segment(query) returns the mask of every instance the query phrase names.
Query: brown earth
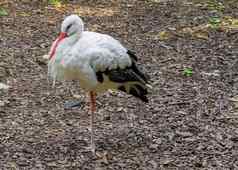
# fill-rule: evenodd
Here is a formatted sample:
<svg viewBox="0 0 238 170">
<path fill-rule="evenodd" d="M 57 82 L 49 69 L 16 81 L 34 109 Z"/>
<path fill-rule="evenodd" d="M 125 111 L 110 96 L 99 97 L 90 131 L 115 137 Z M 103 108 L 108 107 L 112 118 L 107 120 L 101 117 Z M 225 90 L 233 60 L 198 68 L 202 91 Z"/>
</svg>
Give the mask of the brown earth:
<svg viewBox="0 0 238 170">
<path fill-rule="evenodd" d="M 238 169 L 238 74 L 238 29 L 212 28 L 203 27 L 213 16 L 238 18 L 238 1 L 200 1 L 196 1 L 128 0 L 92 1 L 94 0 L 68 1 L 62 6 L 47 5 L 46 1 L 0 1 L 1 6 L 8 11 L 9 15 L 0 17 L 0 81 L 11 86 L 7 91 L 0 90 L 0 169 L 46 169 L 59 170 L 68 169 L 93 170 L 145 170 L 168 169 Z M 47 82 L 47 66 L 42 56 L 48 53 L 51 43 L 56 37 L 59 31 L 60 24 L 64 17 L 76 11 L 83 19 L 88 30 L 110 34 L 119 40 L 127 47 L 137 53 L 142 63 L 150 76 L 154 88 L 149 97 L 151 102 L 146 105 L 132 97 L 121 93 L 109 92 L 98 96 L 98 110 L 95 124 L 96 128 L 96 142 L 98 157 L 94 156 L 84 148 L 90 144 L 89 117 L 88 106 L 84 97 L 85 95 L 76 82 L 65 85 L 58 82 L 54 90 Z M 82 100 L 82 107 L 68 110 L 64 110 L 64 102 L 73 100 Z M 193 73 L 184 75 L 183 71 L 192 68 Z"/>
</svg>

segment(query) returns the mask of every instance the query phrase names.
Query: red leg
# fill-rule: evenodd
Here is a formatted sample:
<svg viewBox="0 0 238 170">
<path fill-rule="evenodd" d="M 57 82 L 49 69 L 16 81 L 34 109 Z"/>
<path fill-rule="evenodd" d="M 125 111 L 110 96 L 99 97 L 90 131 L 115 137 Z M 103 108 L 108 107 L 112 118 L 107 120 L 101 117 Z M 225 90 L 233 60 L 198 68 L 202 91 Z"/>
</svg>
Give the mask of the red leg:
<svg viewBox="0 0 238 170">
<path fill-rule="evenodd" d="M 95 149 L 94 134 L 94 114 L 96 110 L 96 94 L 92 91 L 90 91 L 90 102 L 91 118 L 91 123 L 90 121 L 91 127 L 91 149 L 93 154 L 95 154 Z"/>
<path fill-rule="evenodd" d="M 91 104 L 90 102 L 91 106 L 91 112 L 95 112 L 96 110 L 96 93 L 95 93 L 92 91 L 90 91 L 90 100 Z"/>
</svg>

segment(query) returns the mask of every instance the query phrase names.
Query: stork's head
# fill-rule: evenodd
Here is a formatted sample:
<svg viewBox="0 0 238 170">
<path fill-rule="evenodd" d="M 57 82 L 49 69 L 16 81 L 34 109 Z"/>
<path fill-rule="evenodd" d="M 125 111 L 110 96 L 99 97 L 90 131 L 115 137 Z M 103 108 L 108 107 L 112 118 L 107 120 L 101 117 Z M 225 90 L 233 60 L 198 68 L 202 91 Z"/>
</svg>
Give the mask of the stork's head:
<svg viewBox="0 0 238 170">
<path fill-rule="evenodd" d="M 62 23 L 61 28 L 61 33 L 65 33 L 67 35 L 65 36 L 70 36 L 77 33 L 77 34 L 81 34 L 84 28 L 83 22 L 81 18 L 77 15 L 71 15 L 67 17 L 66 17 Z"/>
<path fill-rule="evenodd" d="M 80 35 L 83 31 L 84 27 L 82 19 L 79 16 L 75 15 L 71 15 L 67 17 L 66 17 L 62 23 L 61 27 L 61 31 L 59 36 L 54 42 L 51 48 L 50 53 L 50 59 L 54 56 L 56 49 L 60 42 L 64 39 L 71 36 L 76 34 Z"/>
</svg>

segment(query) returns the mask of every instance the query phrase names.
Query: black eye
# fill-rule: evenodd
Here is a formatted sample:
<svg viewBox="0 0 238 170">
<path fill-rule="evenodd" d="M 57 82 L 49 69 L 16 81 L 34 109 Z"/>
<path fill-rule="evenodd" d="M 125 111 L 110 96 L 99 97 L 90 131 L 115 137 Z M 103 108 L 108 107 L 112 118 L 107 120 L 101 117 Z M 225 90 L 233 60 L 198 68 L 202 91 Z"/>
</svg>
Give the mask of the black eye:
<svg viewBox="0 0 238 170">
<path fill-rule="evenodd" d="M 68 31 L 73 24 L 69 24 L 66 28 L 66 33 Z"/>
</svg>

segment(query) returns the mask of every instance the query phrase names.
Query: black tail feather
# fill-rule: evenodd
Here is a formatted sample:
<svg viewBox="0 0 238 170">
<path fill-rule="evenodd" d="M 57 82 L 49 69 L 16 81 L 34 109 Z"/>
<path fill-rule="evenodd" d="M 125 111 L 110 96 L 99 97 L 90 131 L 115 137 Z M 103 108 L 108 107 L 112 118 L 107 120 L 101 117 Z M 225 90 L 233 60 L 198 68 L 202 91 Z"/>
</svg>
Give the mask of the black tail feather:
<svg viewBox="0 0 238 170">
<path fill-rule="evenodd" d="M 130 57 L 132 61 L 132 66 L 131 66 L 135 73 L 137 74 L 147 83 L 149 79 L 150 79 L 148 75 L 142 72 L 140 68 L 139 68 L 137 64 L 138 58 L 135 53 L 136 52 L 134 52 L 130 50 L 128 50 L 127 53 Z"/>
<path fill-rule="evenodd" d="M 103 75 L 106 75 L 110 81 L 120 84 L 118 88 L 118 90 L 122 91 L 128 94 L 130 94 L 142 100 L 143 102 L 148 103 L 148 99 L 146 95 L 148 94 L 147 87 L 149 79 L 147 75 L 143 73 L 137 65 L 136 62 L 138 59 L 134 52 L 128 50 L 128 52 L 127 52 L 131 59 L 132 63 L 132 65 L 123 69 L 117 68 L 118 69 L 107 70 L 103 72 L 97 72 L 96 75 L 99 82 L 102 83 L 104 80 Z"/>
<path fill-rule="evenodd" d="M 138 61 L 138 57 L 136 56 L 135 52 L 134 52 L 130 50 L 128 50 L 127 53 L 130 57 L 132 60 Z"/>
</svg>

